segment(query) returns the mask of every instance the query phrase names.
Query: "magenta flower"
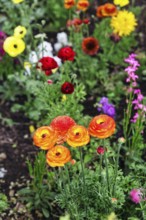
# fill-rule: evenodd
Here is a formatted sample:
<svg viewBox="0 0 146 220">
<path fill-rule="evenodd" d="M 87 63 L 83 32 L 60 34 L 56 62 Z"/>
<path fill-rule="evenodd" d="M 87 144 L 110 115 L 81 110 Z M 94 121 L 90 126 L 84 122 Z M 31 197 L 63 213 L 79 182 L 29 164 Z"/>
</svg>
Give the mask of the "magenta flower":
<svg viewBox="0 0 146 220">
<path fill-rule="evenodd" d="M 132 189 L 129 195 L 130 195 L 130 198 L 133 202 L 137 204 L 141 202 L 142 198 L 142 194 L 143 195 L 141 191 L 139 190 L 141 189 Z"/>
</svg>

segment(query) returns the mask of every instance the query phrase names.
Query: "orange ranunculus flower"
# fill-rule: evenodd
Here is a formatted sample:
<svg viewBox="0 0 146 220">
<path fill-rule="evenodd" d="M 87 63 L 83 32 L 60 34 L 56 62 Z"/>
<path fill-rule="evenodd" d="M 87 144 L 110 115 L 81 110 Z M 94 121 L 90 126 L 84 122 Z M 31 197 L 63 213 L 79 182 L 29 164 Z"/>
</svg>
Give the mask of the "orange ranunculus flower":
<svg viewBox="0 0 146 220">
<path fill-rule="evenodd" d="M 76 125 L 72 127 L 71 127 L 68 132 L 67 135 L 67 140 L 66 140 L 69 145 L 73 147 L 78 147 L 88 144 L 90 140 L 90 138 L 88 130 L 84 127 L 80 125 Z"/>
<path fill-rule="evenodd" d="M 93 37 L 87 37 L 83 39 L 82 44 L 82 49 L 84 52 L 85 53 L 89 55 L 94 55 L 98 52 L 99 48 L 99 44 L 97 39 Z"/>
<path fill-rule="evenodd" d="M 77 9 L 82 11 L 86 11 L 88 9 L 89 5 L 89 1 L 87 0 L 79 0 L 77 3 Z"/>
<path fill-rule="evenodd" d="M 72 8 L 75 4 L 75 0 L 64 0 L 64 6 L 67 10 L 68 9 Z"/>
<path fill-rule="evenodd" d="M 57 139 L 57 144 L 60 144 L 64 142 L 65 140 L 66 142 L 66 136 L 69 129 L 77 123 L 70 117 L 68 116 L 63 115 L 65 116 L 59 116 L 53 119 L 50 125 L 57 133 L 58 138 Z"/>
<path fill-rule="evenodd" d="M 69 149 L 61 145 L 57 145 L 51 149 L 47 152 L 46 159 L 48 164 L 52 167 L 57 167 L 64 166 L 67 162 L 71 161 L 71 155 Z"/>
<path fill-rule="evenodd" d="M 38 147 L 39 147 L 44 150 L 47 150 L 52 148 L 55 144 L 57 140 L 57 134 L 54 129 L 48 126 L 43 126 L 39 128 L 35 131 L 35 132 L 33 136 L 33 141 L 35 146 L 36 145 Z"/>
<path fill-rule="evenodd" d="M 98 7 L 97 6 L 97 10 L 96 13 L 97 17 L 105 17 L 118 15 L 117 14 L 118 11 L 115 5 L 110 3 L 105 3 L 107 4 L 102 5 Z"/>
<path fill-rule="evenodd" d="M 109 137 L 114 133 L 116 124 L 115 123 L 114 119 L 111 117 L 107 115 L 102 114 L 102 115 L 95 116 L 91 121 L 89 124 L 89 129 L 88 127 L 89 133 L 90 135 L 98 138 L 102 138 L 101 139 Z"/>
</svg>

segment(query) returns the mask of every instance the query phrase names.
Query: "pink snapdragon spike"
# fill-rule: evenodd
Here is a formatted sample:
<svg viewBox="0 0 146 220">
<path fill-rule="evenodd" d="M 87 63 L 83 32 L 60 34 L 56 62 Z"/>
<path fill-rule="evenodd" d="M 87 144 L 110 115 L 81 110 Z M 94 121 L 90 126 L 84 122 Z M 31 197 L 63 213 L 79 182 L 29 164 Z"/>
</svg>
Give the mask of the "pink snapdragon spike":
<svg viewBox="0 0 146 220">
<path fill-rule="evenodd" d="M 130 86 L 127 91 L 130 93 L 133 93 L 134 97 L 134 100 L 132 102 L 134 110 L 136 110 L 136 111 L 132 119 L 131 120 L 132 123 L 136 123 L 139 116 L 141 116 L 145 117 L 146 107 L 146 106 L 144 106 L 142 102 L 144 97 L 142 94 L 140 89 L 136 89 L 137 85 L 137 79 L 139 78 L 137 74 L 135 73 L 138 68 L 140 65 L 138 61 L 136 59 L 137 54 L 131 53 L 128 58 L 125 59 L 125 63 L 126 61 L 129 65 L 125 70 L 126 73 L 127 71 L 128 76 L 126 80 L 126 82 L 130 83 Z M 138 111 L 141 110 L 141 113 Z"/>
<path fill-rule="evenodd" d="M 142 198 L 142 194 L 143 195 L 140 189 L 132 189 L 129 195 L 130 195 L 130 197 L 131 201 L 132 201 L 137 204 L 141 202 Z"/>
<path fill-rule="evenodd" d="M 136 82 L 137 78 L 138 80 L 138 75 L 135 74 L 136 71 L 140 65 L 138 61 L 135 59 L 137 55 L 136 54 L 133 54 L 129 55 L 129 57 L 125 59 L 125 63 L 126 61 L 129 65 L 125 70 L 126 73 L 127 71 L 128 77 L 126 80 L 126 82 Z"/>
</svg>

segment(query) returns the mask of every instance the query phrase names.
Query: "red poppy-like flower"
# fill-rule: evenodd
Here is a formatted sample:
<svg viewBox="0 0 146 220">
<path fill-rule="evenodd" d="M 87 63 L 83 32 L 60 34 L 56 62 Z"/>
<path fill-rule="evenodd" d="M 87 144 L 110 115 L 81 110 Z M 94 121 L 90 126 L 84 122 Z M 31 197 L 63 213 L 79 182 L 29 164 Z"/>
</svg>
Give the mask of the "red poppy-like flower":
<svg viewBox="0 0 146 220">
<path fill-rule="evenodd" d="M 94 137 L 101 138 L 101 139 L 109 137 L 114 133 L 116 124 L 115 123 L 114 119 L 111 117 L 107 115 L 106 115 L 102 114 L 104 115 L 99 115 L 94 117 L 91 121 L 89 125 L 88 131 L 89 129 L 89 134 Z"/>
<path fill-rule="evenodd" d="M 71 47 L 67 46 L 62 48 L 61 48 L 58 53 L 58 57 L 64 61 L 70 60 L 68 61 L 73 61 L 75 56 L 75 53 Z"/>
<path fill-rule="evenodd" d="M 105 147 L 99 146 L 97 149 L 97 153 L 101 155 L 104 154 L 105 149 L 103 148 Z"/>
<path fill-rule="evenodd" d="M 88 9 L 89 5 L 90 4 L 88 0 L 79 0 L 77 3 L 77 9 L 82 11 L 86 11 Z"/>
<path fill-rule="evenodd" d="M 45 71 L 46 76 L 47 75 L 51 75 L 52 71 L 52 69 L 54 69 L 58 67 L 58 65 L 56 61 L 51 57 L 44 57 L 42 58 L 38 61 L 37 69 L 38 68 L 39 68 L 44 71 Z"/>
<path fill-rule="evenodd" d="M 73 84 L 69 82 L 67 82 L 63 83 L 63 85 L 61 87 L 61 89 L 62 93 L 67 94 L 72 94 L 74 90 L 74 85 Z"/>
<path fill-rule="evenodd" d="M 58 144 L 63 143 L 65 140 L 66 142 L 66 136 L 68 131 L 72 126 L 76 125 L 76 123 L 71 117 L 67 116 L 59 116 L 55 118 L 54 118 L 51 123 L 50 126 L 51 127 L 57 132 L 57 137 L 58 135 L 57 142 Z"/>
<path fill-rule="evenodd" d="M 118 11 L 115 5 L 110 3 L 107 3 L 103 5 L 97 7 L 96 13 L 97 17 L 101 17 L 99 18 L 105 17 L 118 15 L 117 14 Z"/>
<path fill-rule="evenodd" d="M 55 144 L 57 140 L 57 134 L 56 132 L 52 127 L 48 126 L 43 126 L 39 128 L 35 131 L 35 132 L 33 136 L 33 140 L 34 144 L 35 145 L 40 148 L 44 150 L 47 150 L 52 148 Z"/>
<path fill-rule="evenodd" d="M 48 151 L 46 156 L 46 160 L 49 165 L 49 166 L 54 167 L 60 167 L 64 166 L 67 162 L 71 161 L 71 154 L 68 148 L 65 147 L 61 145 L 58 145 L 54 147 Z"/>
<path fill-rule="evenodd" d="M 93 37 L 86 37 L 88 38 L 84 38 L 82 42 L 82 49 L 86 54 L 90 55 L 94 55 L 98 52 L 99 48 L 99 44 L 97 39 Z"/>
<path fill-rule="evenodd" d="M 64 0 L 64 6 L 67 10 L 68 9 L 72 8 L 75 4 L 75 0 Z"/>
</svg>

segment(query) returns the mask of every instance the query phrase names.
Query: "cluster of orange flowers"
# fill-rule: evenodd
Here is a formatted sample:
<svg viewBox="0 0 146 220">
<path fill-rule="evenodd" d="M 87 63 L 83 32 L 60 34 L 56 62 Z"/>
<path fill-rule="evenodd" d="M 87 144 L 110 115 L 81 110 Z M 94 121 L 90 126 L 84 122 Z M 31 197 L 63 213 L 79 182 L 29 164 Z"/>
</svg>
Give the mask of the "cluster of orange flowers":
<svg viewBox="0 0 146 220">
<path fill-rule="evenodd" d="M 100 116 L 96 116 L 90 121 L 88 129 L 83 126 L 79 125 L 76 124 L 76 123 L 71 117 L 67 116 L 59 116 L 52 120 L 52 121 L 49 126 L 43 126 L 37 129 L 34 134 L 33 137 L 34 145 L 44 150 L 48 150 L 46 157 L 47 163 L 52 167 L 58 167 L 63 166 L 68 162 L 72 160 L 70 150 L 66 147 L 62 145 L 65 141 L 70 146 L 76 148 L 76 147 L 80 147 L 86 145 L 90 142 L 90 135 L 94 137 L 100 138 L 103 139 L 109 137 L 114 133 L 115 129 L 115 123 L 114 119 L 106 115 L 98 115 Z M 56 146 L 54 145 L 57 144 Z"/>
<path fill-rule="evenodd" d="M 78 7 L 77 8 L 77 10 L 86 11 L 88 9 L 89 5 L 89 1 L 87 0 L 78 0 L 77 4 L 75 1 L 76 0 L 64 0 L 64 6 L 66 9 L 70 9 L 74 6 Z"/>
<path fill-rule="evenodd" d="M 97 17 L 102 18 L 103 17 L 116 16 L 118 12 L 117 8 L 114 4 L 108 3 L 105 4 L 97 7 L 96 13 Z"/>
</svg>

